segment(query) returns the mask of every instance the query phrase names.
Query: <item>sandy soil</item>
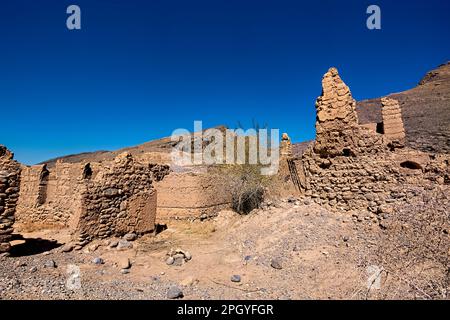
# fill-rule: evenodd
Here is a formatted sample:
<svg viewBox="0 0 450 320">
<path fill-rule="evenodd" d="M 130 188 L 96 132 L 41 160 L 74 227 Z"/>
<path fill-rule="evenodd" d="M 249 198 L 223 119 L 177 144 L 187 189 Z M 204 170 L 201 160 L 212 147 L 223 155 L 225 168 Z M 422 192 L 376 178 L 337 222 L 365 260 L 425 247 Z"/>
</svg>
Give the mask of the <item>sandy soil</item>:
<svg viewBox="0 0 450 320">
<path fill-rule="evenodd" d="M 216 219 L 200 222 L 174 222 L 169 224 L 167 229 L 156 235 L 146 235 L 132 242 L 133 248 L 125 250 L 109 248 L 106 241 L 93 242 L 79 251 L 63 252 L 61 244 L 68 242 L 70 236 L 63 230 L 25 234 L 26 241 L 16 240 L 10 257 L 2 257 L 0 265 L 0 299 L 166 299 L 170 287 L 177 286 L 183 293 L 185 299 L 357 299 L 367 294 L 364 254 L 370 248 L 370 240 L 362 237 L 361 228 L 376 226 L 369 218 L 358 221 L 350 215 L 331 212 L 302 200 L 282 201 L 264 210 L 258 210 L 247 216 L 241 216 L 229 211 L 222 211 Z M 165 261 L 170 250 L 177 248 L 189 251 L 193 258 L 180 266 L 167 265 Z M 80 287 L 68 287 L 74 266 L 79 268 Z M 123 274 L 119 265 L 127 257 L 132 265 L 127 274 Z M 231 282 L 232 275 L 240 275 L 241 282 Z M 94 258 L 102 258 L 104 264 L 93 264 Z M 44 267 L 50 260 L 55 262 L 56 267 Z M 273 267 L 273 260 L 282 266 L 280 270 Z"/>
</svg>

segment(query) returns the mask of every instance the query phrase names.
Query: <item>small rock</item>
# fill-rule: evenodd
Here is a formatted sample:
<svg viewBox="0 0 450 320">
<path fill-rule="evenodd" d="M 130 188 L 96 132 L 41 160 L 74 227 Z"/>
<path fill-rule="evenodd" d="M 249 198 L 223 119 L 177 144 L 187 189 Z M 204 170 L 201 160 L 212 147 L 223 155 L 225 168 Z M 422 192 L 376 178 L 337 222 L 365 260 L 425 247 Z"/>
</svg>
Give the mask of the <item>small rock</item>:
<svg viewBox="0 0 450 320">
<path fill-rule="evenodd" d="M 36 266 L 32 266 L 34 267 L 30 268 L 29 272 L 32 273 L 36 272 L 38 270 Z"/>
<path fill-rule="evenodd" d="M 184 259 L 185 257 L 186 256 L 182 253 L 178 253 L 178 254 L 173 255 L 173 257 L 175 260 L 178 259 Z"/>
<path fill-rule="evenodd" d="M 97 244 L 93 244 L 87 248 L 90 250 L 88 251 L 92 252 L 96 251 L 99 247 L 101 245 Z"/>
<path fill-rule="evenodd" d="M 109 243 L 108 247 L 110 248 L 114 248 L 118 246 L 119 242 L 118 240 L 114 239 L 115 240 L 111 240 Z"/>
<path fill-rule="evenodd" d="M 93 259 L 92 262 L 93 263 L 97 265 L 104 264 L 104 260 L 102 258 L 98 257 L 97 257 Z"/>
<path fill-rule="evenodd" d="M 124 250 L 133 248 L 133 244 L 130 242 L 126 240 L 121 240 L 118 242 L 117 249 L 118 250 Z"/>
<path fill-rule="evenodd" d="M 180 257 L 180 256 L 177 257 L 173 257 L 174 260 L 173 265 L 175 266 L 179 266 L 183 265 L 184 261 L 185 263 L 184 256 Z"/>
<path fill-rule="evenodd" d="M 197 280 L 191 276 L 190 276 L 186 278 L 182 281 L 179 283 L 183 286 L 187 286 L 186 287 L 193 285 Z"/>
<path fill-rule="evenodd" d="M 192 259 L 192 256 L 190 252 L 186 251 L 185 250 L 184 255 L 185 259 L 188 261 Z"/>
<path fill-rule="evenodd" d="M 56 268 L 57 266 L 54 260 L 49 260 L 45 262 L 44 265 L 45 268 Z"/>
<path fill-rule="evenodd" d="M 127 269 L 131 268 L 131 264 L 129 258 L 123 258 L 119 261 L 118 265 L 120 269 Z"/>
<path fill-rule="evenodd" d="M 121 269 L 121 274 L 129 274 L 130 272 L 130 270 L 128 269 Z"/>
<path fill-rule="evenodd" d="M 348 242 L 350 240 L 349 236 L 344 236 L 343 239 L 344 242 Z"/>
<path fill-rule="evenodd" d="M 65 244 L 61 249 L 61 252 L 66 253 L 72 251 L 74 249 L 74 245 L 71 243 L 67 243 L 69 244 Z"/>
<path fill-rule="evenodd" d="M 279 269 L 278 270 L 282 269 L 282 267 L 281 260 L 279 258 L 275 258 L 271 260 L 271 267 L 275 269 Z"/>
<path fill-rule="evenodd" d="M 239 275 L 232 275 L 231 277 L 231 281 L 234 282 L 238 283 L 241 282 L 241 276 Z"/>
<path fill-rule="evenodd" d="M 133 241 L 137 239 L 137 235 L 134 233 L 129 233 L 124 236 L 123 237 L 124 240 L 129 241 Z"/>
<path fill-rule="evenodd" d="M 165 262 L 166 262 L 167 265 L 172 265 L 174 262 L 174 258 L 172 257 L 168 257 Z"/>
<path fill-rule="evenodd" d="M 167 297 L 170 299 L 176 299 L 181 298 L 183 297 L 183 293 L 181 289 L 177 286 L 171 286 L 168 291 L 167 293 Z"/>
</svg>

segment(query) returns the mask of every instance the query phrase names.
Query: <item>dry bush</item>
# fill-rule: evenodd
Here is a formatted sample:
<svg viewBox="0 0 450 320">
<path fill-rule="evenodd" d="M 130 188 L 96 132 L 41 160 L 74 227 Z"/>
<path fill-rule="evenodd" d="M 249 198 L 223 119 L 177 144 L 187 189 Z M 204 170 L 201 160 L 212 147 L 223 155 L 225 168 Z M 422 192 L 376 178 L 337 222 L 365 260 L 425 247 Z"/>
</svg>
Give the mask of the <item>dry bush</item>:
<svg viewBox="0 0 450 320">
<path fill-rule="evenodd" d="M 436 190 L 422 193 L 407 204 L 400 206 L 386 219 L 386 229 L 381 234 L 375 256 L 375 263 L 384 269 L 384 280 L 378 298 L 387 299 L 450 299 L 450 241 L 449 234 L 450 212 L 450 197 L 447 190 Z"/>
<path fill-rule="evenodd" d="M 229 167 L 224 171 L 226 175 L 225 178 L 226 184 L 231 193 L 232 205 L 232 209 L 241 214 L 248 214 L 254 209 L 259 208 L 264 200 L 265 188 L 267 186 L 268 178 L 260 173 L 260 167 L 256 165 L 235 165 Z"/>
</svg>

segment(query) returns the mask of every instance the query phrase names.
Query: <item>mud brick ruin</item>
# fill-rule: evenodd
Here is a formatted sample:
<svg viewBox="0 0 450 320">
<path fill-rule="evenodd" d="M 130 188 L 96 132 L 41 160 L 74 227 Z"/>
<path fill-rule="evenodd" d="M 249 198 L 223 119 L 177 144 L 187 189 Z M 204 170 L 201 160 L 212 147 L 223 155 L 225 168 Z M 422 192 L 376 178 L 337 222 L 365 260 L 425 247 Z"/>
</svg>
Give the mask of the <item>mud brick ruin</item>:
<svg viewBox="0 0 450 320">
<path fill-rule="evenodd" d="M 99 161 L 64 162 L 60 160 L 50 165 L 23 166 L 13 160 L 13 154 L 0 145 L 0 251 L 8 251 L 13 227 L 18 232 L 52 228 L 65 229 L 69 231 L 74 242 L 83 245 L 94 239 L 123 235 L 130 232 L 141 234 L 153 232 L 157 223 L 166 223 L 173 219 L 201 219 L 214 216 L 221 210 L 230 207 L 231 197 L 222 179 L 208 173 L 208 166 L 178 168 L 171 163 L 169 154 L 165 152 L 110 153 L 110 157 Z M 277 182 L 268 193 L 283 195 L 295 195 L 307 197 L 329 209 L 344 211 L 357 210 L 381 214 L 389 211 L 390 204 L 406 200 L 419 189 L 428 190 L 447 187 L 450 183 L 449 155 L 445 153 L 433 153 L 412 149 L 407 142 L 400 105 L 395 99 L 382 98 L 378 109 L 381 114 L 382 122 L 359 124 L 355 101 L 334 67 L 324 75 L 322 82 L 322 95 L 317 99 L 316 140 L 301 153 L 295 152 L 289 137 L 285 132 L 282 136 L 280 150 L 280 164 Z M 170 139 L 163 139 L 167 150 L 170 146 Z"/>
<path fill-rule="evenodd" d="M 323 93 L 317 100 L 316 140 L 313 146 L 309 147 L 300 158 L 295 159 L 295 173 L 291 174 L 300 183 L 300 191 L 318 203 L 330 208 L 346 210 L 367 210 L 380 213 L 386 210 L 386 206 L 394 202 L 404 200 L 408 197 L 408 187 L 432 188 L 438 185 L 449 184 L 449 156 L 445 154 L 429 154 L 404 147 L 402 143 L 405 137 L 400 107 L 394 99 L 382 99 L 383 123 L 363 126 L 358 124 L 355 101 L 352 97 L 349 88 L 344 84 L 335 68 L 331 68 L 324 76 L 322 81 Z"/>
<path fill-rule="evenodd" d="M 11 235 L 13 231 L 13 225 L 15 221 L 15 215 L 16 205 L 19 195 L 20 173 L 20 164 L 13 160 L 13 154 L 3 146 L 0 145 L 0 253 L 3 252 L 8 251 L 10 247 L 9 241 L 11 240 Z"/>
<path fill-rule="evenodd" d="M 20 199 L 18 203 L 16 216 L 18 229 L 23 230 L 47 227 L 60 228 L 68 228 L 74 238 L 79 244 L 83 244 L 92 239 L 123 235 L 129 232 L 142 234 L 154 231 L 156 216 L 156 191 L 153 185 L 154 181 L 161 180 L 169 171 L 168 166 L 152 165 L 145 165 L 137 161 L 129 153 L 122 153 L 112 161 L 101 163 L 94 163 L 74 164 L 58 162 L 50 171 L 46 165 L 29 167 L 23 167 L 21 177 Z"/>
</svg>

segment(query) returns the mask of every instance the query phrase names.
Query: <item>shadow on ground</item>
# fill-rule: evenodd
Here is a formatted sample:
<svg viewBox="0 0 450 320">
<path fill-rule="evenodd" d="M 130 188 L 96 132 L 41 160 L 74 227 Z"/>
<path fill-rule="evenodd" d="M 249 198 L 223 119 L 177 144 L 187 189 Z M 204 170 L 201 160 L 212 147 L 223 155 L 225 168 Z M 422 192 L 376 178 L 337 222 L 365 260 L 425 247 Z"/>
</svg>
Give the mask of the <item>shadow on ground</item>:
<svg viewBox="0 0 450 320">
<path fill-rule="evenodd" d="M 24 242 L 12 245 L 9 253 L 11 257 L 15 257 L 28 256 L 43 253 L 59 247 L 63 244 L 59 244 L 56 240 L 52 240 L 37 238 L 25 238 L 18 236 L 14 236 L 13 240 L 23 240 Z"/>
</svg>

